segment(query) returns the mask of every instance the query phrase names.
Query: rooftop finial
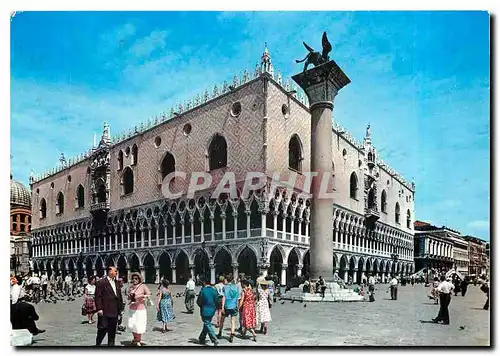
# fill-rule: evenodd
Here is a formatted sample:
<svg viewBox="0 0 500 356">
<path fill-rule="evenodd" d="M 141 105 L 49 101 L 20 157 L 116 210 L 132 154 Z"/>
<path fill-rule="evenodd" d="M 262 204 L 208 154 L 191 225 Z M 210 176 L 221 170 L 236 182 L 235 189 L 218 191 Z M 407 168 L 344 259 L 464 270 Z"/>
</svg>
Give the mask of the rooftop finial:
<svg viewBox="0 0 500 356">
<path fill-rule="evenodd" d="M 66 165 L 66 159 L 63 152 L 62 154 L 61 152 L 61 156 L 59 160 L 61 164 L 62 167 L 65 167 Z"/>
<path fill-rule="evenodd" d="M 107 122 L 104 122 L 102 136 L 100 141 L 99 146 L 104 145 L 102 144 L 107 145 L 111 144 L 110 130 L 109 126 Z"/>
<path fill-rule="evenodd" d="M 265 47 L 264 52 L 261 58 L 261 73 L 270 73 L 272 76 L 273 74 L 273 67 L 271 61 L 271 57 L 267 46 L 267 42 L 265 42 Z"/>
</svg>

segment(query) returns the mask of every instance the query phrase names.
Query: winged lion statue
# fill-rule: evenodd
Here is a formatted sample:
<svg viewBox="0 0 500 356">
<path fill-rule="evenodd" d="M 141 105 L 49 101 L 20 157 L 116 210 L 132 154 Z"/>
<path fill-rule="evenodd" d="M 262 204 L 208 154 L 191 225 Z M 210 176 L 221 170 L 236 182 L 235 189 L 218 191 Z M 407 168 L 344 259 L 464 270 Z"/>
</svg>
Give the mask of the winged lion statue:
<svg viewBox="0 0 500 356">
<path fill-rule="evenodd" d="M 314 66 L 318 66 L 329 61 L 329 56 L 328 54 L 332 51 L 332 47 L 327 37 L 326 32 L 324 32 L 322 38 L 322 43 L 323 49 L 322 53 L 316 52 L 309 46 L 304 42 L 303 43 L 306 48 L 309 52 L 305 58 L 301 60 L 296 60 L 296 63 L 300 63 L 305 61 L 304 67 L 303 71 L 306 71 L 309 64 L 313 64 Z"/>
</svg>

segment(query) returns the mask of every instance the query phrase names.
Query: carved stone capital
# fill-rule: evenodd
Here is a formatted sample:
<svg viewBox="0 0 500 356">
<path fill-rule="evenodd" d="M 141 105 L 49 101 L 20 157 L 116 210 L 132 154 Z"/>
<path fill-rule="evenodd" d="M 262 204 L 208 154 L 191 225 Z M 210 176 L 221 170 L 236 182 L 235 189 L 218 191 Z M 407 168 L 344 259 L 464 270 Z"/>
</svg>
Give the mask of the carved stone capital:
<svg viewBox="0 0 500 356">
<path fill-rule="evenodd" d="M 336 63 L 336 62 L 332 60 L 323 64 L 294 76 L 292 78 L 306 93 L 308 97 L 311 110 L 312 110 L 314 106 L 327 106 L 332 108 L 334 99 L 340 89 L 350 83 L 350 79 L 346 75 Z"/>
</svg>

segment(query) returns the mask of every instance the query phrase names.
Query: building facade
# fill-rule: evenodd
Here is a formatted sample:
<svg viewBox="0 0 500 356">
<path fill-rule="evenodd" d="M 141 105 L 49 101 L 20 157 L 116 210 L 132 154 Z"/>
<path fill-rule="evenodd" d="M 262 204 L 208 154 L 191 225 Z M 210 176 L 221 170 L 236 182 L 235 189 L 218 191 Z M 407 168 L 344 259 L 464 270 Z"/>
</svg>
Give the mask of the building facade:
<svg viewBox="0 0 500 356">
<path fill-rule="evenodd" d="M 478 277 L 484 275 L 489 275 L 488 264 L 489 266 L 488 257 L 486 251 L 487 242 L 476 237 L 470 236 L 469 235 L 463 237 L 468 242 L 469 266 L 469 275 Z"/>
<path fill-rule="evenodd" d="M 414 225 L 415 229 L 415 267 L 416 271 L 420 271 L 425 268 L 441 271 L 444 270 L 448 271 L 454 266 L 453 251 L 453 243 L 446 238 L 439 229 L 427 223 L 419 221 L 416 221 Z"/>
<path fill-rule="evenodd" d="M 102 274 L 107 265 L 114 264 L 121 275 L 140 270 L 149 283 L 165 277 L 176 283 L 183 283 L 189 274 L 207 276 L 213 281 L 220 274 L 241 272 L 255 276 L 260 272 L 278 273 L 282 284 L 294 277 L 307 273 L 309 262 L 309 195 L 303 187 L 310 164 L 310 113 L 304 95 L 274 71 L 267 47 L 252 76 L 246 70 L 242 78 L 234 77 L 232 83 L 224 83 L 171 110 L 125 134 L 112 138 L 106 124 L 99 144 L 83 156 L 67 161 L 61 158 L 61 166 L 32 180 L 33 202 L 33 225 L 35 268 L 53 273 Z M 391 273 L 405 275 L 414 271 L 413 254 L 414 184 L 406 181 L 378 157 L 368 128 L 363 143 L 357 142 L 337 124 L 332 133 L 334 214 L 332 218 L 334 269 L 345 280 L 361 281 L 368 273 L 376 273 L 384 279 Z M 209 172 L 213 180 L 191 198 L 185 194 L 192 172 Z M 246 197 L 240 194 L 248 171 L 265 173 L 266 184 Z M 212 193 L 227 174 L 235 174 L 238 198 L 222 195 L 212 198 Z M 166 199 L 162 193 L 164 177 L 174 172 L 186 172 L 186 177 L 177 176 L 167 184 L 170 191 L 180 193 L 176 199 Z M 275 190 L 271 188 L 276 181 L 276 172 L 284 185 Z"/>
<path fill-rule="evenodd" d="M 23 275 L 30 272 L 31 257 L 31 191 L 21 183 L 13 180 L 11 174 L 10 189 L 10 270 L 11 274 L 19 275 Z"/>
<path fill-rule="evenodd" d="M 469 264 L 468 243 L 460 233 L 445 226 L 437 227 L 428 223 L 420 221 L 414 222 L 415 234 L 415 263 L 417 271 L 427 267 L 441 271 L 443 270 L 447 271 L 453 269 L 465 276 L 469 274 Z"/>
</svg>

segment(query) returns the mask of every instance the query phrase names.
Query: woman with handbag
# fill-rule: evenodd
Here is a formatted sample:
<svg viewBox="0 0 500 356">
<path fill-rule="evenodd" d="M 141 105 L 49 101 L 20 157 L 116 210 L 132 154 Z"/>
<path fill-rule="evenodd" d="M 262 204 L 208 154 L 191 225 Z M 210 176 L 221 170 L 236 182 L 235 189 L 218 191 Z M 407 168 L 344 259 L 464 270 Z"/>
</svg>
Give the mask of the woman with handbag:
<svg viewBox="0 0 500 356">
<path fill-rule="evenodd" d="M 96 312 L 95 297 L 95 291 L 96 289 L 94 276 L 90 276 L 88 283 L 85 288 L 84 295 L 84 303 L 82 307 L 82 315 L 86 315 L 88 318 L 88 324 L 94 324 L 93 317 Z"/>
<path fill-rule="evenodd" d="M 147 286 L 143 282 L 141 274 L 135 272 L 131 274 L 131 284 L 127 291 L 127 295 L 129 303 L 129 309 L 130 315 L 128 321 L 128 327 L 131 331 L 133 335 L 132 346 L 142 346 L 141 339 L 146 330 L 147 320 L 147 316 L 146 303 L 151 303 L 150 299 L 151 293 Z"/>
<path fill-rule="evenodd" d="M 264 280 L 260 282 L 260 287 L 257 291 L 257 315 L 258 321 L 261 325 L 260 331 L 266 335 L 268 331 L 268 324 L 271 320 L 271 314 L 270 310 L 271 306 L 271 298 L 268 287 L 269 281 Z"/>
</svg>

